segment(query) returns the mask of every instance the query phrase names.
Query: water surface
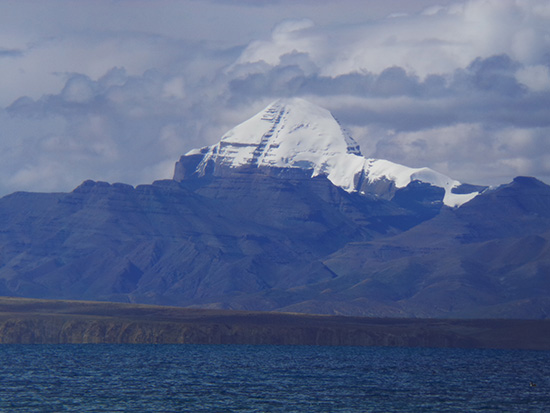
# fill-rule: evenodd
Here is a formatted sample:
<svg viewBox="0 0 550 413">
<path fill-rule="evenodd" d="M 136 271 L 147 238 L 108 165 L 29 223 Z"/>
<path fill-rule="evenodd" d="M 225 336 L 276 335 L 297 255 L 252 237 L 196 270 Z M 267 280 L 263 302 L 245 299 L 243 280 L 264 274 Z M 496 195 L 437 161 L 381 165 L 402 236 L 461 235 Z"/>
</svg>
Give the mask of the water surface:
<svg viewBox="0 0 550 413">
<path fill-rule="evenodd" d="M 550 411 L 550 352 L 523 351 L 390 348 L 369 347 L 154 345 L 1 345 L 0 350 L 0 411 L 50 412 L 75 411 L 106 412 L 129 411 L 155 412 L 200 411 L 237 412 L 304 412 L 489 411 Z"/>
</svg>

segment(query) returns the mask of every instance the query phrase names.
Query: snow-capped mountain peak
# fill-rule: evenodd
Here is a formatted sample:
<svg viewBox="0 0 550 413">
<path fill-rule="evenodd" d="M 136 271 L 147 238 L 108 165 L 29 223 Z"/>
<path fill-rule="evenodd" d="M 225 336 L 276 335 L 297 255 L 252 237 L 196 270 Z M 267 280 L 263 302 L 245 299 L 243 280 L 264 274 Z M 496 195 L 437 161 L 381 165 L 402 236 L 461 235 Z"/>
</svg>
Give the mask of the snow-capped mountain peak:
<svg viewBox="0 0 550 413">
<path fill-rule="evenodd" d="M 213 172 L 235 168 L 248 167 L 295 168 L 311 171 L 311 176 L 324 175 L 335 185 L 349 192 L 363 192 L 364 188 L 372 186 L 381 181 L 388 182 L 390 187 L 397 189 L 405 187 L 411 182 L 416 180 L 443 188 L 445 192 L 443 203 L 449 206 L 459 206 L 475 197 L 478 192 L 456 194 L 453 189 L 459 187 L 461 183 L 429 168 L 411 168 L 382 159 L 368 159 L 362 156 L 359 146 L 328 110 L 300 98 L 278 99 L 256 115 L 227 132 L 217 144 L 191 151 L 182 157 L 176 166 L 175 179 L 180 180 L 189 175 L 189 165 L 193 169 L 190 173 L 196 176 L 205 176 L 213 167 Z"/>
<path fill-rule="evenodd" d="M 208 148 L 207 153 L 198 168 L 201 173 L 211 159 L 223 167 L 234 167 L 247 166 L 313 169 L 315 175 L 326 173 L 330 170 L 331 159 L 336 155 L 347 154 L 361 155 L 358 145 L 333 117 L 329 111 L 300 98 L 279 99 L 256 115 L 227 132 L 221 139 L 219 143 Z M 193 150 L 185 155 L 190 155 L 202 152 L 202 150 Z"/>
</svg>

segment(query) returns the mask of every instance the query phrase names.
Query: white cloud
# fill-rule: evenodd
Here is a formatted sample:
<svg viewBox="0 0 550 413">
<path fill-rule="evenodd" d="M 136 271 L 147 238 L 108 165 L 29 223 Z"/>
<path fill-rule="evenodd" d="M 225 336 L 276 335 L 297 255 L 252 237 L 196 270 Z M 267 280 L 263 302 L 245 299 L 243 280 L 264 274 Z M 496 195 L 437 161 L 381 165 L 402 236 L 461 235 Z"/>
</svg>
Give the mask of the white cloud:
<svg viewBox="0 0 550 413">
<path fill-rule="evenodd" d="M 163 89 L 163 97 L 168 98 L 181 99 L 185 98 L 185 85 L 183 77 L 175 77 L 165 82 Z"/>
<path fill-rule="evenodd" d="M 66 165 L 60 162 L 56 162 L 51 160 L 47 160 L 34 164 L 22 165 L 12 171 L 8 179 L 8 186 L 23 190 L 34 187 L 37 181 L 42 181 L 41 190 L 45 192 L 50 191 L 55 191 L 59 188 L 71 184 L 71 180 L 67 172 Z"/>
<path fill-rule="evenodd" d="M 463 67 L 476 58 L 500 54 L 508 54 L 515 59 L 526 64 L 540 63 L 549 47 L 550 19 L 540 12 L 540 1 L 534 0 L 517 1 L 513 0 L 472 0 L 447 6 L 435 5 L 415 14 L 400 14 L 399 19 L 395 17 L 342 27 L 338 26 L 313 28 L 309 23 L 282 23 L 270 39 L 252 42 L 237 61 L 242 64 L 263 61 L 273 65 L 278 64 L 281 56 L 294 50 L 308 54 L 324 75 L 334 76 L 348 73 L 366 71 L 378 73 L 391 66 L 399 66 L 422 77 L 432 73 L 448 73 L 457 68 Z"/>
<path fill-rule="evenodd" d="M 345 0 L 339 1 L 281 0 L 277 2 L 166 0 L 131 0 L 86 2 L 30 0 L 11 4 L 0 2 L 0 77 L 11 80 L 0 84 L 0 116 L 0 172 L 5 178 L 0 184 L 0 194 L 16 190 L 71 190 L 85 178 L 141 184 L 167 177 L 179 156 L 192 148 L 215 143 L 225 131 L 256 113 L 276 97 L 300 95 L 332 110 L 361 143 L 366 156 L 378 156 L 413 166 L 431 166 L 461 180 L 484 183 L 504 182 L 518 173 L 550 177 L 548 139 L 550 96 L 550 9 L 546 2 L 534 0 L 418 0 L 412 1 Z"/>
<path fill-rule="evenodd" d="M 293 40 L 293 33 L 299 32 L 314 26 L 314 24 L 312 20 L 305 18 L 300 19 L 296 19 L 286 20 L 279 24 L 274 28 L 272 33 L 272 37 L 274 41 L 286 41 Z"/>
<path fill-rule="evenodd" d="M 90 79 L 85 76 L 81 75 L 77 75 L 70 78 L 65 85 L 61 93 L 62 98 L 67 102 L 72 103 L 84 103 L 90 101 L 94 97 L 95 93 L 93 89 L 93 84 Z"/>
<path fill-rule="evenodd" d="M 550 143 L 546 138 L 550 132 L 550 128 L 525 129 L 514 127 L 490 127 L 476 122 L 410 132 L 389 133 L 385 136 L 377 137 L 376 157 L 387 158 L 414 166 L 428 165 L 440 171 L 464 182 L 496 185 L 511 181 L 515 176 L 524 175 L 546 178 L 550 175 L 550 164 L 544 164 L 550 152 Z"/>
<path fill-rule="evenodd" d="M 181 136 L 181 130 L 178 124 L 174 124 L 172 123 L 162 127 L 158 141 L 158 143 L 165 154 L 170 157 L 173 157 L 173 155 L 178 153 L 183 154 L 185 147 L 184 142 Z"/>
<path fill-rule="evenodd" d="M 516 76 L 519 82 L 525 85 L 534 91 L 546 91 L 550 90 L 550 68 L 546 66 L 540 65 L 536 65 L 534 66 L 528 66 L 521 69 L 517 72 Z"/>
<path fill-rule="evenodd" d="M 270 65 L 278 65 L 282 56 L 294 52 L 303 52 L 309 54 L 314 53 L 316 47 L 317 40 L 305 31 L 313 26 L 313 22 L 308 19 L 301 19 L 297 20 L 286 20 L 276 26 L 273 31 L 270 39 L 266 41 L 257 40 L 251 43 L 243 52 L 235 64 L 240 65 L 260 62 L 264 62 Z"/>
</svg>

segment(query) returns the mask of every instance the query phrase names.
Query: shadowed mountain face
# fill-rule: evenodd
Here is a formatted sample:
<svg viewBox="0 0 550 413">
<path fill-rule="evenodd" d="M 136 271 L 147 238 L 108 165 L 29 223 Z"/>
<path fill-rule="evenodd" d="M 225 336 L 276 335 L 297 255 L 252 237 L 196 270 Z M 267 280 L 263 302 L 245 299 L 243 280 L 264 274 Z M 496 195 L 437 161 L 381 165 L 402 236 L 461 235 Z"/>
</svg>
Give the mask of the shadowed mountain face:
<svg viewBox="0 0 550 413">
<path fill-rule="evenodd" d="M 380 242 L 350 243 L 323 262 L 336 273 L 349 280 L 347 286 L 333 288 L 332 298 L 352 312 L 361 311 L 365 304 L 359 303 L 355 306 L 342 297 L 368 297 L 375 301 L 392 302 L 390 314 L 398 310 L 402 315 L 470 317 L 479 316 L 511 318 L 549 318 L 550 311 L 550 187 L 535 179 L 519 177 L 509 184 L 483 194 L 458 209 L 445 209 L 437 216 L 403 233 Z"/>
<path fill-rule="evenodd" d="M 136 187 L 87 181 L 69 194 L 47 194 L 15 193 L 0 200 L 1 294 L 49 298 L 72 298 L 133 301 L 182 305 L 228 303 L 235 297 L 267 290 L 285 290 L 332 278 L 333 274 L 320 260 L 352 241 L 362 241 L 397 233 L 422 219 L 421 215 L 384 200 L 368 199 L 344 192 L 322 177 L 312 179 L 290 170 L 294 174 L 283 179 L 257 173 L 239 172 L 230 177 L 193 180 L 187 182 L 163 181 Z"/>
<path fill-rule="evenodd" d="M 87 181 L 68 194 L 16 193 L 0 199 L 0 294 L 39 298 L 90 299 L 222 308 L 388 316 L 548 318 L 550 304 L 550 187 L 532 178 L 519 178 L 510 184 L 485 193 L 458 209 L 436 209 L 421 196 L 427 189 L 414 183 L 404 192 L 420 191 L 414 198 L 420 202 L 404 202 L 411 193 L 391 201 L 345 192 L 322 177 L 310 178 L 292 170 L 283 177 L 242 170 L 229 176 L 162 182 L 135 187 Z"/>
<path fill-rule="evenodd" d="M 226 134 L 219 144 L 189 152 L 176 164 L 175 179 L 137 186 L 86 181 L 72 192 L 51 194 L 15 193 L 0 199 L 0 295 L 41 298 L 115 301 L 230 309 L 291 311 L 311 313 L 409 317 L 464 317 L 549 318 L 550 306 L 550 187 L 533 178 L 517 177 L 512 183 L 493 189 L 463 184 L 427 168 L 410 168 L 383 160 L 363 158 L 355 143 L 328 112 L 301 100 L 278 102 Z"/>
</svg>

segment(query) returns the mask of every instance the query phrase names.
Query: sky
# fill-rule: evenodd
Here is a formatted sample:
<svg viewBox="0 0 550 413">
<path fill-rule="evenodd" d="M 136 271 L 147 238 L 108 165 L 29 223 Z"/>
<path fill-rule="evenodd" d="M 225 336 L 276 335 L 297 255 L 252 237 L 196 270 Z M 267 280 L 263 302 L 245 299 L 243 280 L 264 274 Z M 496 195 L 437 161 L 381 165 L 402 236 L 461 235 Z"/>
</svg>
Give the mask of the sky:
<svg viewBox="0 0 550 413">
<path fill-rule="evenodd" d="M 0 196 L 17 191 L 69 192 L 86 179 L 141 184 L 172 177 L 175 162 L 188 150 L 216 143 L 224 133 L 280 97 L 302 97 L 330 110 L 359 143 L 365 157 L 386 159 L 412 167 L 428 166 L 463 182 L 488 185 L 508 184 L 517 175 L 534 176 L 550 184 L 550 2 L 543 0 L 179 0 L 0 0 Z"/>
</svg>

